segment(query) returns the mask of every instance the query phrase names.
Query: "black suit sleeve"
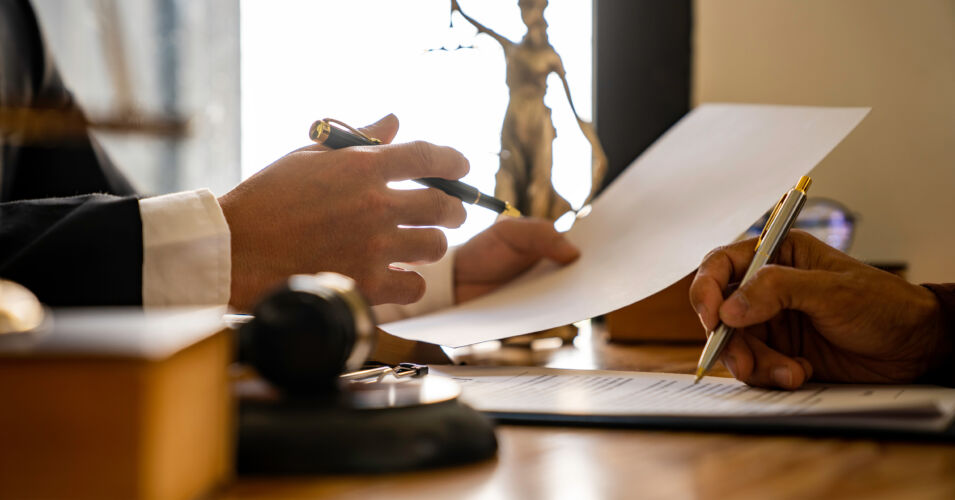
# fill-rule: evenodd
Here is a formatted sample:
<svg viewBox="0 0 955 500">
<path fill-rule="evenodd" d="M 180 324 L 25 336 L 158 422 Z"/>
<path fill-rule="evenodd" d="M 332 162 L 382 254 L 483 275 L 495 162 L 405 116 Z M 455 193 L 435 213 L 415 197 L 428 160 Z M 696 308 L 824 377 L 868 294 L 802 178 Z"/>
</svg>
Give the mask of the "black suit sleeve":
<svg viewBox="0 0 955 500">
<path fill-rule="evenodd" d="M 0 203 L 0 218 L 3 222 L 0 232 L 0 275 L 24 285 L 36 294 L 44 303 L 55 306 L 118 305 L 141 305 L 142 232 L 137 198 L 105 195 L 86 195 L 64 198 Z"/>
<path fill-rule="evenodd" d="M 142 226 L 137 199 L 131 185 L 115 168 L 88 133 L 67 140 L 61 139 L 54 142 L 38 140 L 18 141 L 16 130 L 6 130 L 2 142 L 2 179 L 0 183 L 0 277 L 18 282 L 30 289 L 45 303 L 56 306 L 79 305 L 133 305 L 142 303 Z M 0 106 L 55 110 L 76 115 L 82 113 L 63 84 L 46 52 L 34 14 L 27 0 L 0 1 L 0 31 L 12 42 L 0 47 L 0 85 L 7 85 L 0 91 Z"/>
</svg>

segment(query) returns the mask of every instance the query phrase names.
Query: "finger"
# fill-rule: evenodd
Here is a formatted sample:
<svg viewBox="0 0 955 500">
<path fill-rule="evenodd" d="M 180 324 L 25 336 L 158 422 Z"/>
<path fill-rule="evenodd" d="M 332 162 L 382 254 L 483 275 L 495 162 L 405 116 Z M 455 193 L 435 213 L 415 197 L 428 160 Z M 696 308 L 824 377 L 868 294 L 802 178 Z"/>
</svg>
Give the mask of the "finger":
<svg viewBox="0 0 955 500">
<path fill-rule="evenodd" d="M 363 127 L 359 127 L 358 130 L 368 137 L 380 140 L 384 144 L 389 144 L 394 138 L 397 133 L 399 126 L 398 118 L 393 114 L 388 114 L 374 123 Z M 327 151 L 331 149 L 323 144 L 311 144 L 295 150 L 298 151 Z"/>
<path fill-rule="evenodd" d="M 728 246 L 722 247 L 712 251 L 704 258 L 690 287 L 690 303 L 699 316 L 706 330 L 711 331 L 716 327 L 719 321 L 718 311 L 724 299 L 723 292 L 731 282 L 739 281 L 753 257 L 755 245 L 755 240 L 746 240 Z"/>
<path fill-rule="evenodd" d="M 433 228 L 399 228 L 393 241 L 393 246 L 386 253 L 390 262 L 397 263 L 397 262 L 415 264 L 435 262 L 445 255 L 448 247 L 447 238 L 441 230 Z"/>
<path fill-rule="evenodd" d="M 746 377 L 740 379 L 748 384 L 760 387 L 777 388 L 793 390 L 802 386 L 808 377 L 805 367 L 797 360 L 782 354 L 769 347 L 759 339 L 749 335 L 743 335 L 742 338 L 753 353 L 755 363 L 751 373 Z"/>
<path fill-rule="evenodd" d="M 393 195 L 396 200 L 395 205 L 395 219 L 397 224 L 412 226 L 440 226 L 450 228 L 460 227 L 466 219 L 467 213 L 461 201 L 436 189 L 415 189 L 413 190 L 394 190 Z"/>
<path fill-rule="evenodd" d="M 721 354 L 720 360 L 733 376 L 739 380 L 743 381 L 751 375 L 755 363 L 755 359 L 752 351 L 742 338 L 746 334 L 741 332 L 735 332 Z"/>
<path fill-rule="evenodd" d="M 809 360 L 805 358 L 800 357 L 793 358 L 802 365 L 804 371 L 806 375 L 804 380 L 807 382 L 812 379 L 813 374 L 814 370 Z"/>
<path fill-rule="evenodd" d="M 561 264 L 567 264 L 579 258 L 581 252 L 564 235 L 556 230 L 551 222 L 542 219 L 532 218 L 523 218 L 521 219 L 506 219 L 498 222 L 494 228 L 501 240 L 520 254 L 533 259 L 547 258 Z"/>
<path fill-rule="evenodd" d="M 383 143 L 388 145 L 393 140 L 397 133 L 399 128 L 399 120 L 392 112 L 372 124 L 358 128 L 362 133 L 369 137 L 377 139 Z"/>
<path fill-rule="evenodd" d="M 836 274 L 824 271 L 803 270 L 775 265 L 767 265 L 758 270 L 748 282 L 741 285 L 719 308 L 719 318 L 728 325 L 739 328 L 768 321 L 784 310 L 799 310 L 812 316 L 821 314 L 833 307 L 839 307 L 841 292 L 844 287 L 838 283 L 838 278 Z"/>
<path fill-rule="evenodd" d="M 365 283 L 359 283 L 359 287 L 366 295 L 372 305 L 388 303 L 409 304 L 418 301 L 425 294 L 426 284 L 424 278 L 415 272 L 392 267 L 388 267 L 382 271 L 378 277 Z"/>
<path fill-rule="evenodd" d="M 461 153 L 449 147 L 439 146 L 420 141 L 382 146 L 374 148 L 376 163 L 375 167 L 386 181 L 396 181 L 428 177 L 436 177 L 455 180 L 461 178 L 469 172 L 469 162 Z"/>
</svg>

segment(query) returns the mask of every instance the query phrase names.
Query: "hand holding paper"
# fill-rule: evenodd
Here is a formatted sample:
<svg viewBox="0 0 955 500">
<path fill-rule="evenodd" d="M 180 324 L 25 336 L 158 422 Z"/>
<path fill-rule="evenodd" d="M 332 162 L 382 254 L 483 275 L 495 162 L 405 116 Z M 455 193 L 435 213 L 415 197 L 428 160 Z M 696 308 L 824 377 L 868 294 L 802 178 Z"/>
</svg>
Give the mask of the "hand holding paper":
<svg viewBox="0 0 955 500">
<path fill-rule="evenodd" d="M 498 291 L 456 307 L 425 316 L 382 325 L 383 330 L 406 339 L 458 346 L 551 328 L 612 311 L 653 294 L 688 274 L 711 248 L 731 242 L 778 200 L 778 196 L 821 161 L 861 120 L 869 110 L 862 108 L 825 108 L 720 104 L 701 106 L 682 119 L 643 154 L 594 202 L 591 215 L 578 221 L 566 237 L 581 249 L 581 259 L 561 269 L 536 269 Z"/>
</svg>

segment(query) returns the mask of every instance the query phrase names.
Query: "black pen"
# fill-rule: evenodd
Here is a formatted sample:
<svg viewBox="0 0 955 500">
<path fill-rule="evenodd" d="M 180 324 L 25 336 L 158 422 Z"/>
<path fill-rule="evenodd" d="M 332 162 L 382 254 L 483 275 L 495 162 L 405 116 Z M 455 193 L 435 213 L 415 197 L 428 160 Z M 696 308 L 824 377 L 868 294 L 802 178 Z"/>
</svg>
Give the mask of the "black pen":
<svg viewBox="0 0 955 500">
<path fill-rule="evenodd" d="M 437 189 L 460 199 L 466 203 L 478 205 L 504 215 L 516 217 L 520 217 L 521 213 L 509 203 L 486 194 L 482 193 L 476 188 L 459 181 L 431 177 L 414 179 L 414 181 L 425 186 Z M 364 146 L 381 144 L 380 140 L 366 136 L 359 131 L 337 120 L 327 118 L 314 122 L 310 128 L 309 137 L 313 141 L 333 149 L 339 149 L 354 146 Z M 341 126 L 332 126 L 333 123 Z"/>
</svg>

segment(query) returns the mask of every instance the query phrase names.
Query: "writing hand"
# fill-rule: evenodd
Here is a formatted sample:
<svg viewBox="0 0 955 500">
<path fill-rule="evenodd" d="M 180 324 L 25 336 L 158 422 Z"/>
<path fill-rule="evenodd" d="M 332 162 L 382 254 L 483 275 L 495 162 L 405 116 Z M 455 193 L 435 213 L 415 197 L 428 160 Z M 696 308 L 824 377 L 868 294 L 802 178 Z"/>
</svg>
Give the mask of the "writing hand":
<svg viewBox="0 0 955 500">
<path fill-rule="evenodd" d="M 795 389 L 810 379 L 835 382 L 890 383 L 911 382 L 936 366 L 951 352 L 942 324 L 938 301 L 929 289 L 911 284 L 899 277 L 863 264 L 800 231 L 792 231 L 778 251 L 775 265 L 766 265 L 724 301 L 723 294 L 729 284 L 740 280 L 753 256 L 755 240 L 748 240 L 715 250 L 704 259 L 690 288 L 690 299 L 707 331 L 712 331 L 720 320 L 737 329 L 720 359 L 736 378 L 751 385 Z"/>
<path fill-rule="evenodd" d="M 435 189 L 395 190 L 387 187 L 387 182 L 425 177 L 460 178 L 470 170 L 467 160 L 455 150 L 422 142 L 350 148 L 331 152 L 313 145 L 290 153 L 245 181 L 219 200 L 231 232 L 232 262 L 232 280 L 230 305 L 247 310 L 260 296 L 292 274 L 331 271 L 352 277 L 371 303 L 409 303 L 418 300 L 424 292 L 425 281 L 416 273 L 393 268 L 389 264 L 397 262 L 419 263 L 436 261 L 446 252 L 447 240 L 439 229 L 407 226 L 428 226 L 459 227 L 467 216 L 460 201 Z M 398 119 L 390 115 L 364 130 L 370 135 L 389 142 L 397 132 Z"/>
<path fill-rule="evenodd" d="M 581 253 L 563 235 L 555 230 L 551 222 L 534 218 L 502 219 L 461 246 L 455 254 L 454 271 L 454 290 L 456 303 L 464 302 L 485 294 L 509 282 L 535 264 L 542 258 L 547 258 L 561 264 L 567 264 L 577 259 Z"/>
</svg>

